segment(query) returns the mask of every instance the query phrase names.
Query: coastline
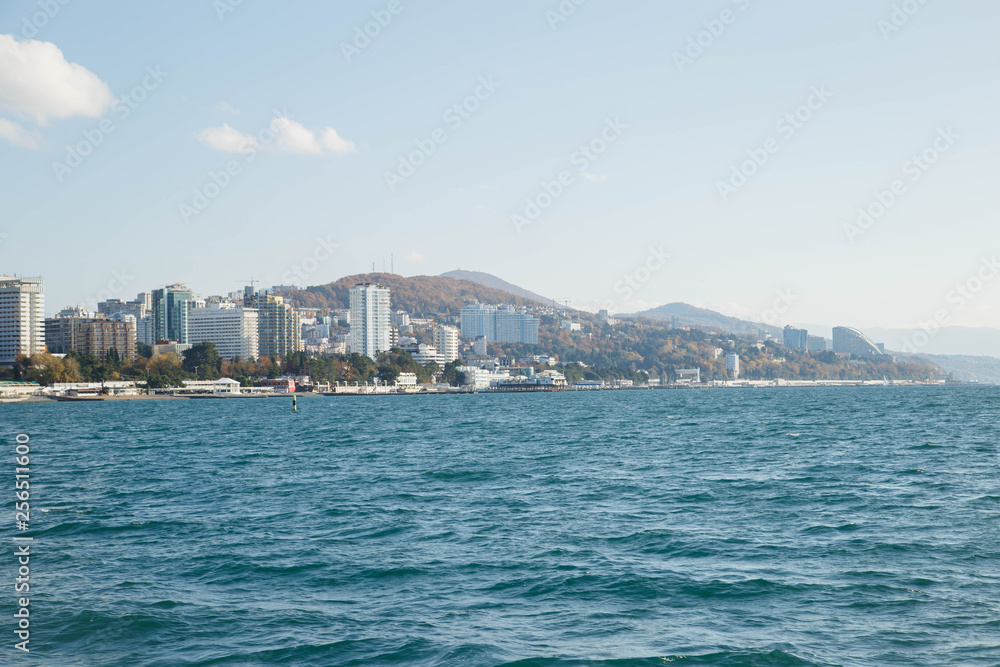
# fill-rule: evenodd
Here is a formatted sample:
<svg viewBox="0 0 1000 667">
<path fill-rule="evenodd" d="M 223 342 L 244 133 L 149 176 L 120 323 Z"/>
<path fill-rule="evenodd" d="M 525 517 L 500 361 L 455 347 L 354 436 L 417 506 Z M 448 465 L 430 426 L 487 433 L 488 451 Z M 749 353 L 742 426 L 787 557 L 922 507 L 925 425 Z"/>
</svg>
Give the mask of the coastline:
<svg viewBox="0 0 1000 667">
<path fill-rule="evenodd" d="M 673 385 L 594 388 L 526 389 L 519 391 L 488 389 L 456 391 L 362 392 L 303 392 L 272 394 L 215 395 L 207 394 L 181 395 L 164 394 L 117 396 L 58 396 L 36 395 L 0 398 L 0 405 L 28 403 L 80 403 L 103 402 L 218 400 L 342 397 L 402 397 L 423 396 L 490 395 L 520 393 L 578 393 L 682 390 L 686 391 L 709 390 L 742 390 L 843 388 L 918 387 L 986 387 L 994 385 L 958 382 L 880 381 L 781 381 L 731 382 L 712 384 L 681 384 Z"/>
</svg>

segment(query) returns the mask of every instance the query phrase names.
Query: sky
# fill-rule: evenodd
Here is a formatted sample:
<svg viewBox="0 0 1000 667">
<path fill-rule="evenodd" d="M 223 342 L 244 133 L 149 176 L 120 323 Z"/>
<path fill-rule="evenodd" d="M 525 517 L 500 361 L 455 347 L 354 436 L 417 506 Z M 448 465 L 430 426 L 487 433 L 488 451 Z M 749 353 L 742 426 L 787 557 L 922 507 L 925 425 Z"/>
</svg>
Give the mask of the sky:
<svg viewBox="0 0 1000 667">
<path fill-rule="evenodd" d="M 0 5 L 0 273 L 45 277 L 47 312 L 185 281 L 201 295 L 229 293 L 248 283 L 314 285 L 373 269 L 432 276 L 456 268 L 483 271 L 576 307 L 629 313 L 677 300 L 768 323 L 914 327 L 933 319 L 952 325 L 999 326 L 996 252 L 1000 251 L 997 106 L 1000 93 L 1000 4 L 983 0 L 845 0 L 835 3 L 747 0 L 699 2 L 564 0 L 481 2 L 398 0 L 276 3 L 263 0 L 180 0 L 176 2 L 9 0 Z"/>
</svg>

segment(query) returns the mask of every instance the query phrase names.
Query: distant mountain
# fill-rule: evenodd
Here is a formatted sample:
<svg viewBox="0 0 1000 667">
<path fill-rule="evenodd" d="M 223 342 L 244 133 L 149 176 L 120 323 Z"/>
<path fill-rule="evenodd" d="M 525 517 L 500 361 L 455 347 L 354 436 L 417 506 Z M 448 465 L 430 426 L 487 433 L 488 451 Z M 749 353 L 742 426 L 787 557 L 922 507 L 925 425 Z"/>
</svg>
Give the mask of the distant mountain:
<svg viewBox="0 0 1000 667">
<path fill-rule="evenodd" d="M 395 274 L 380 273 L 347 276 L 335 282 L 324 285 L 307 287 L 303 290 L 293 290 L 281 293 L 298 307 L 344 309 L 349 307 L 349 291 L 355 284 L 366 282 L 380 283 L 390 289 L 390 301 L 392 309 L 400 309 L 417 316 L 442 313 L 456 315 L 468 299 L 476 299 L 484 303 L 507 303 L 519 306 L 531 305 L 535 300 L 475 282 L 447 277 L 429 276 L 418 276 L 406 277 Z"/>
<path fill-rule="evenodd" d="M 928 360 L 936 364 L 945 372 L 953 374 L 954 379 L 967 382 L 976 382 L 986 384 L 1000 384 L 1000 359 L 988 356 L 940 355 L 928 354 L 923 354 L 912 358 L 918 362 Z"/>
<path fill-rule="evenodd" d="M 676 302 L 657 307 L 652 309 L 632 314 L 631 317 L 644 317 L 661 321 L 671 321 L 675 316 L 679 326 L 689 326 L 713 328 L 724 332 L 738 334 L 756 334 L 760 331 L 765 331 L 780 338 L 782 334 L 782 328 L 778 327 L 727 316 L 712 310 L 700 308 L 684 303 Z"/>
<path fill-rule="evenodd" d="M 874 327 L 864 329 L 865 333 L 878 342 L 884 342 L 888 350 L 896 350 L 906 353 L 916 346 L 920 354 L 929 354 L 1000 357 L 1000 329 L 988 327 L 970 327 L 948 326 L 936 330 L 931 336 L 921 329 L 890 329 Z"/>
<path fill-rule="evenodd" d="M 548 305 L 553 305 L 553 300 L 508 282 L 491 274 L 475 271 L 455 270 L 440 274 L 444 277 L 473 282 L 491 288 L 499 290 Z M 556 307 L 566 307 L 557 303 Z"/>
</svg>

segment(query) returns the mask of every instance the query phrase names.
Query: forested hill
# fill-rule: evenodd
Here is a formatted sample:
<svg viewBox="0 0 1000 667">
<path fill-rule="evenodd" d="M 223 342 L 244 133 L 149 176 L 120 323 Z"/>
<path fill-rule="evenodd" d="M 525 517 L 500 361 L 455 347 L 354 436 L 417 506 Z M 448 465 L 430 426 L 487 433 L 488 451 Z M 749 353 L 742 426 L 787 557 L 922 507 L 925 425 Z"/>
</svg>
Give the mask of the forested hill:
<svg viewBox="0 0 1000 667">
<path fill-rule="evenodd" d="M 371 273 L 348 276 L 331 283 L 283 293 L 296 307 L 341 309 L 349 308 L 349 289 L 359 283 L 378 283 L 390 289 L 391 309 L 401 309 L 415 316 L 439 314 L 457 314 L 467 299 L 476 299 L 483 303 L 505 303 L 517 305 L 543 305 L 528 299 L 470 281 L 436 276 L 418 276 L 408 277 L 387 273 Z"/>
</svg>

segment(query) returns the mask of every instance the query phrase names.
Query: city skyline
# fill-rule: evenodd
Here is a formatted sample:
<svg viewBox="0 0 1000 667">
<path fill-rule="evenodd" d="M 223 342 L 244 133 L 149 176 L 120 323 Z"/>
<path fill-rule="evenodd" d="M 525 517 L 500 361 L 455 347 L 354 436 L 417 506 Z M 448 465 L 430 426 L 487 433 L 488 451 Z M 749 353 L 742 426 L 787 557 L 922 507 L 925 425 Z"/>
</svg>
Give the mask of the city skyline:
<svg viewBox="0 0 1000 667">
<path fill-rule="evenodd" d="M 989 162 L 999 136 L 991 115 L 998 88 L 991 65 L 1000 8 L 983 1 L 925 5 L 899 18 L 892 2 L 850 2 L 828 7 L 741 1 L 710 7 L 663 7 L 643 1 L 612 8 L 585 2 L 564 16 L 558 4 L 507 3 L 501 8 L 401 3 L 387 20 L 387 2 L 365 2 L 346 11 L 316 3 L 302 15 L 250 3 L 154 7 L 115 2 L 87 12 L 70 2 L 40 20 L 38 2 L 8 2 L 0 12 L 0 137 L 6 225 L 0 243 L 2 274 L 45 275 L 52 310 L 84 301 L 112 284 L 163 285 L 183 274 L 210 293 L 226 294 L 251 275 L 271 284 L 313 285 L 391 265 L 402 275 L 436 275 L 457 267 L 479 269 L 594 311 L 612 301 L 622 313 L 679 301 L 758 321 L 783 290 L 796 296 L 782 324 L 851 322 L 861 327 L 916 327 L 944 307 L 953 326 L 997 326 L 995 287 L 990 283 L 995 222 Z M 40 85 L 78 64 L 76 85 L 44 95 L 11 76 L 12 63 L 27 63 Z M 412 58 L 414 44 L 427 40 L 440 47 Z M 652 272 L 651 248 L 670 256 Z M 40 258 L 40 239 L 54 239 Z M 245 153 L 248 137 L 263 143 Z M 107 46 L 132 58 L 111 58 Z M 185 32 L 183 50 L 172 35 Z"/>
</svg>

